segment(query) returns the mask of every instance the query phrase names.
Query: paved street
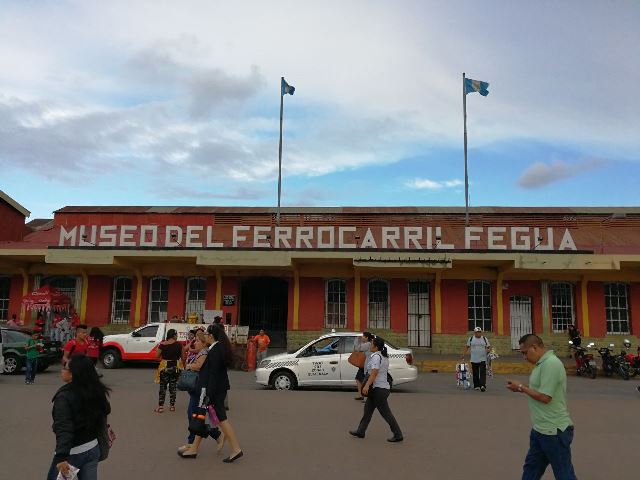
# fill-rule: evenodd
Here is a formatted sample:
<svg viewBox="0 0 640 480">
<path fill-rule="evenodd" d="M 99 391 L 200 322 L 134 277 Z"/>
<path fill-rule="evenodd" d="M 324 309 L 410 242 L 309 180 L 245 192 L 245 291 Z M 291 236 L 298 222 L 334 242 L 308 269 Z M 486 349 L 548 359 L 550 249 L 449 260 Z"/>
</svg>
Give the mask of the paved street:
<svg viewBox="0 0 640 480">
<path fill-rule="evenodd" d="M 369 479 L 373 477 L 464 479 L 473 478 L 518 479 L 527 447 L 529 424 L 525 398 L 504 390 L 505 376 L 491 379 L 487 393 L 457 390 L 453 374 L 421 374 L 418 381 L 394 392 L 390 398 L 391 406 L 405 434 L 405 443 L 389 445 L 385 440 L 389 435 L 386 425 L 376 412 L 365 440 L 351 438 L 346 431 L 357 425 L 363 405 L 353 400 L 354 392 L 341 390 L 280 392 L 262 389 L 254 384 L 252 373 L 232 372 L 231 416 L 246 456 L 236 464 L 224 465 L 214 451 L 212 441 L 204 446 L 197 460 L 182 460 L 175 453 L 176 447 L 183 443 L 186 430 L 186 395 L 180 392 L 177 413 L 153 414 L 157 391 L 151 366 L 135 366 L 106 372 L 104 380 L 113 388 L 111 423 L 118 436 L 109 459 L 100 466 L 100 479 L 139 479 L 212 478 L 218 475 L 223 479 L 274 478 L 332 478 Z M 640 395 L 634 388 L 639 382 L 600 378 L 594 380 L 571 377 L 569 384 L 569 407 L 576 426 L 574 462 L 580 479 L 625 478 L 635 473 Z M 0 450 L 1 477 L 39 480 L 45 476 L 54 446 L 54 437 L 51 431 L 50 399 L 60 383 L 55 365 L 51 371 L 38 376 L 36 385 L 24 386 L 22 376 L 0 376 L 0 439 L 3 446 Z M 553 478 L 549 471 L 544 478 Z"/>
</svg>

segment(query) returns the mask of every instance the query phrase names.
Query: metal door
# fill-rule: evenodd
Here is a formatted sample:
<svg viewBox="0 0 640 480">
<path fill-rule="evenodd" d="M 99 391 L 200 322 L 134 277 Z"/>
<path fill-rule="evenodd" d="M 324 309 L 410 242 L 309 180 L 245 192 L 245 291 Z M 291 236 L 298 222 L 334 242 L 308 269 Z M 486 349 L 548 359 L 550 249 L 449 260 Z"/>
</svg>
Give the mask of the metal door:
<svg viewBox="0 0 640 480">
<path fill-rule="evenodd" d="M 510 299 L 510 315 L 511 331 L 512 349 L 519 349 L 519 340 L 522 336 L 533 332 L 532 323 L 532 301 L 531 297 L 525 296 L 512 296 Z"/>
<path fill-rule="evenodd" d="M 429 286 L 428 281 L 408 281 L 408 346 L 413 347 L 431 347 L 430 313 Z"/>
</svg>

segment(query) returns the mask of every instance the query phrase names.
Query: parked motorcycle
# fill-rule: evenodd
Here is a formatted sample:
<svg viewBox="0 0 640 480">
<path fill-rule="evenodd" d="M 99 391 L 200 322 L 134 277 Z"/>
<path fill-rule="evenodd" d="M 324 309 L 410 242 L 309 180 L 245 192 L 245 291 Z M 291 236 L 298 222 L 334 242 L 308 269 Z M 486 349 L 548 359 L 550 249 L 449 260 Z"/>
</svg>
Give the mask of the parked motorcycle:
<svg viewBox="0 0 640 480">
<path fill-rule="evenodd" d="M 624 358 L 629 364 L 629 373 L 631 377 L 635 377 L 640 371 L 640 346 L 638 346 L 636 355 L 627 352 L 631 347 L 631 342 L 626 338 L 623 343 L 624 347 L 621 354 Z"/>
<path fill-rule="evenodd" d="M 569 343 L 570 347 L 574 352 L 574 358 L 576 362 L 576 374 L 579 376 L 586 376 L 592 379 L 596 379 L 597 367 L 593 354 L 588 353 L 587 349 L 575 344 L 570 339 Z M 590 343 L 587 347 L 591 347 L 594 345 Z"/>
<path fill-rule="evenodd" d="M 629 365 L 626 360 L 617 355 L 612 355 L 612 349 L 616 346 L 610 343 L 609 347 L 604 346 L 597 348 L 597 352 L 600 354 L 602 361 L 602 368 L 605 376 L 611 376 L 618 373 L 625 381 L 630 379 Z"/>
</svg>

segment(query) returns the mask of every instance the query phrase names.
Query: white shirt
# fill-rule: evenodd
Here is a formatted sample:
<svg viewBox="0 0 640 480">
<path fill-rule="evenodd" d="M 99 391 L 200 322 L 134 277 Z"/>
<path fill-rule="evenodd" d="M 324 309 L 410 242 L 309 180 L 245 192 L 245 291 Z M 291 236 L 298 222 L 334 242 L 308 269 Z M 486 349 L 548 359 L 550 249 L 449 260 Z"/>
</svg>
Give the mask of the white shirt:
<svg viewBox="0 0 640 480">
<path fill-rule="evenodd" d="M 487 349 L 490 345 L 488 341 L 485 336 L 476 337 L 474 334 L 467 342 L 467 346 L 470 347 L 470 354 L 471 362 L 474 363 L 487 362 Z"/>
<path fill-rule="evenodd" d="M 385 357 L 379 352 L 373 352 L 368 361 L 365 367 L 365 371 L 370 374 L 373 369 L 377 369 L 378 373 L 372 385 L 372 388 L 380 388 L 391 389 L 387 379 L 389 364 L 389 359 Z"/>
</svg>

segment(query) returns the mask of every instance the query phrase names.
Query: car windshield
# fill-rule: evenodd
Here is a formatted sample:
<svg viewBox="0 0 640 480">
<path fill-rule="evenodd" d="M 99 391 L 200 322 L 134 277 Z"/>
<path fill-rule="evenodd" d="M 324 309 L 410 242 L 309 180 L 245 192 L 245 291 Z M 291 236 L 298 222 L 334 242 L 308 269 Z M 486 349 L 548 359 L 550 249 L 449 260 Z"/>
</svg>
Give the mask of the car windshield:
<svg viewBox="0 0 640 480">
<path fill-rule="evenodd" d="M 13 330 L 3 330 L 3 342 L 10 343 L 26 343 L 31 337 L 30 335 L 24 332 Z"/>
</svg>

